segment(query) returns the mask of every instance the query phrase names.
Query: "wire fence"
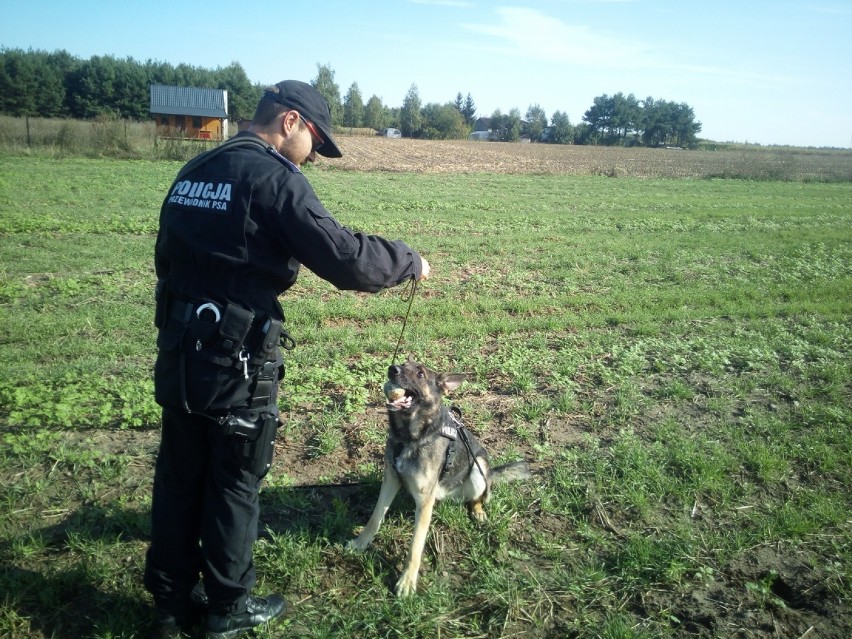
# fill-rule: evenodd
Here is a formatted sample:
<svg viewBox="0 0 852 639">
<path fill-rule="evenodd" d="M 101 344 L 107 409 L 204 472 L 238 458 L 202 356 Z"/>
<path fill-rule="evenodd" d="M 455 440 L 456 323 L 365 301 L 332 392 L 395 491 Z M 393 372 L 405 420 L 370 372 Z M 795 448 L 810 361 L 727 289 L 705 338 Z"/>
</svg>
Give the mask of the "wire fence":
<svg viewBox="0 0 852 639">
<path fill-rule="evenodd" d="M 56 119 L 33 117 L 13 117 L 0 115 L 0 148 L 14 152 L 39 152 L 49 155 L 186 160 L 200 152 L 219 144 L 221 140 L 184 137 L 174 130 L 165 131 L 157 127 L 153 121 L 139 121 L 107 118 L 92 120 Z M 335 127 L 334 136 L 370 137 L 378 134 L 373 128 Z M 232 123 L 229 130 L 231 136 L 244 129 L 245 125 Z"/>
<path fill-rule="evenodd" d="M 159 134 L 155 123 L 151 121 L 142 122 L 130 120 L 110 119 L 82 120 L 0 116 L 0 148 L 14 152 L 36 152 L 58 156 L 77 156 L 185 160 L 208 148 L 215 146 L 220 141 L 182 138 L 172 135 L 164 136 Z"/>
</svg>

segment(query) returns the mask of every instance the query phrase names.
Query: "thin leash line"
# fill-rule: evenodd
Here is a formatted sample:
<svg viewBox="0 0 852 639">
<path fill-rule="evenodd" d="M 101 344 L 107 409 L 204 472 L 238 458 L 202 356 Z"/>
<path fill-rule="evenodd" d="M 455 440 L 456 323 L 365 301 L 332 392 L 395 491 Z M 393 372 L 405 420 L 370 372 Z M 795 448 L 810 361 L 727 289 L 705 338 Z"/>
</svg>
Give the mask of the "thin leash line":
<svg viewBox="0 0 852 639">
<path fill-rule="evenodd" d="M 452 420 L 456 425 L 456 429 L 470 457 L 484 480 L 487 481 L 487 476 L 481 466 L 478 458 L 474 452 L 466 431 L 466 429 L 462 421 L 450 410 L 450 416 Z M 405 299 L 404 295 L 408 293 L 408 306 L 391 363 L 392 366 L 397 358 L 402 340 L 410 315 L 414 299 L 417 289 L 417 280 L 412 276 L 410 292 L 406 289 L 403 294 L 403 300 Z"/>
<path fill-rule="evenodd" d="M 413 276 L 411 280 L 410 292 L 408 292 L 408 307 L 405 315 L 400 333 L 392 359 L 390 365 L 393 365 L 396 361 L 400 348 L 403 337 L 410 315 L 417 287 L 417 281 Z M 408 290 L 404 291 L 404 296 Z"/>
</svg>

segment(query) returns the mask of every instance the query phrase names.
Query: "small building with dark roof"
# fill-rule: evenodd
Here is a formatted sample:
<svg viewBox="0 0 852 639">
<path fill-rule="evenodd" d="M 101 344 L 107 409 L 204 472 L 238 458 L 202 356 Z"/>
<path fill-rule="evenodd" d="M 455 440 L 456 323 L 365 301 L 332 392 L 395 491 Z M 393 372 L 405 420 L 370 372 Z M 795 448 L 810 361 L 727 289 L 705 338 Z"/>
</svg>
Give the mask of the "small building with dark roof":
<svg viewBox="0 0 852 639">
<path fill-rule="evenodd" d="M 222 140 L 228 138 L 227 99 L 227 90 L 218 89 L 161 85 L 150 85 L 150 112 L 155 116 L 158 136 L 197 139 Z"/>
</svg>

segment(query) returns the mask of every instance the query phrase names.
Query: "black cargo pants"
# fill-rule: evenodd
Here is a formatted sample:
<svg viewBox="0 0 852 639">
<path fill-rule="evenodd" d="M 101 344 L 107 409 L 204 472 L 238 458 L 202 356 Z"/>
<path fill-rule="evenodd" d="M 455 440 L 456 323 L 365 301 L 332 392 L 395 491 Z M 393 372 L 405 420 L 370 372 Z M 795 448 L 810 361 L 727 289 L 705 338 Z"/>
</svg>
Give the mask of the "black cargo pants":
<svg viewBox="0 0 852 639">
<path fill-rule="evenodd" d="M 158 607 L 180 615 L 188 604 L 190 592 L 202 573 L 211 611 L 225 613 L 240 612 L 255 582 L 252 547 L 256 539 L 259 513 L 259 486 L 262 478 L 243 468 L 234 454 L 234 438 L 225 427 L 206 417 L 176 409 L 163 407 L 162 437 L 155 470 L 152 509 L 152 539 L 147 555 L 144 583 L 153 596 Z"/>
</svg>

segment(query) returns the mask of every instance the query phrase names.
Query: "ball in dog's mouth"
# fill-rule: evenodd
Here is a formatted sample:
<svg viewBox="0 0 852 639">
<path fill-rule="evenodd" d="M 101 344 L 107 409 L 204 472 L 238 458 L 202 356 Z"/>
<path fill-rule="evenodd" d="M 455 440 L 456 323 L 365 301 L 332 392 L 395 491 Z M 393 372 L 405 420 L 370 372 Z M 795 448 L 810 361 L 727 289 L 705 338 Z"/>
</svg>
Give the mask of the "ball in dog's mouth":
<svg viewBox="0 0 852 639">
<path fill-rule="evenodd" d="M 413 394 L 407 393 L 405 389 L 396 385 L 389 381 L 386 384 L 384 389 L 387 400 L 387 406 L 389 410 L 403 410 L 411 408 L 414 399 Z"/>
<path fill-rule="evenodd" d="M 394 402 L 401 399 L 405 396 L 405 390 L 401 388 L 397 387 L 397 388 L 390 389 L 387 393 L 387 398 L 390 402 Z"/>
</svg>

